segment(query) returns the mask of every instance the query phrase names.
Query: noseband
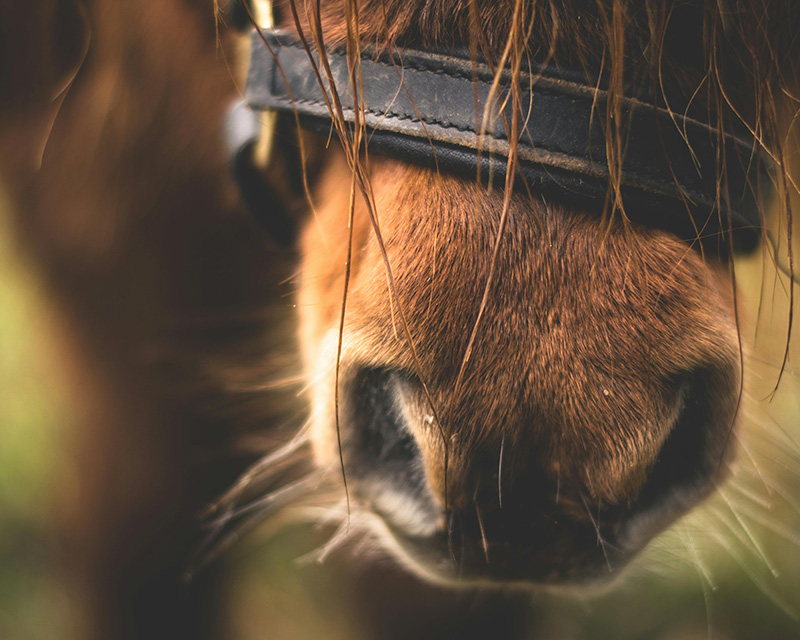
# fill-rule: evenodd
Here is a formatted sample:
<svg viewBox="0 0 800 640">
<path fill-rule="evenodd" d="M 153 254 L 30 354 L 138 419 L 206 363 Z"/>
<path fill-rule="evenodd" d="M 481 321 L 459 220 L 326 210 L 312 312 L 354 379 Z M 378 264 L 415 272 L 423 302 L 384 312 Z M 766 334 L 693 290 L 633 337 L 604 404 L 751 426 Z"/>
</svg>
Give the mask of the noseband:
<svg viewBox="0 0 800 640">
<path fill-rule="evenodd" d="M 504 184 L 511 150 L 508 133 L 515 108 L 508 96 L 512 82 L 511 70 L 497 72 L 468 54 L 395 49 L 377 54 L 365 50 L 360 56 L 360 120 L 366 127 L 367 150 L 488 184 Z M 767 166 L 760 156 L 756 141 L 748 134 L 721 134 L 714 126 L 692 116 L 656 105 L 652 96 L 621 97 L 622 156 L 620 186 L 625 215 L 639 223 L 671 231 L 687 239 L 708 236 L 722 237 L 730 229 L 736 248 L 743 251 L 756 245 L 762 224 L 758 208 L 772 184 Z M 602 79 L 591 81 L 581 72 L 550 66 L 529 66 L 521 73 L 521 109 L 515 183 L 552 200 L 590 210 L 607 211 L 612 198 L 606 133 L 608 94 Z M 234 109 L 234 153 L 240 165 L 260 126 L 253 112 L 268 111 L 295 115 L 303 128 L 326 134 L 331 132 L 336 90 L 344 121 L 351 127 L 357 122 L 347 53 L 339 48 L 326 50 L 330 76 L 321 63 L 319 53 L 288 33 L 264 28 L 253 32 L 244 107 Z"/>
</svg>

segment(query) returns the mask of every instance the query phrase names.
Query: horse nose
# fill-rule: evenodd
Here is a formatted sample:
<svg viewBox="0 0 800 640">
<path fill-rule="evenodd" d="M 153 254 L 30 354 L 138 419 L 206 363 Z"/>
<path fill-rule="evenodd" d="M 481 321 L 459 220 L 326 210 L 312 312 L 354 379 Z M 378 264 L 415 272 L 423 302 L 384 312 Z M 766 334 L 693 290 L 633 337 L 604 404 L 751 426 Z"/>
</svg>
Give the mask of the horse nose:
<svg viewBox="0 0 800 640">
<path fill-rule="evenodd" d="M 378 514 L 414 535 L 431 534 L 441 523 L 441 509 L 426 479 L 423 458 L 418 442 L 408 425 L 401 406 L 402 386 L 407 383 L 402 373 L 386 368 L 361 368 L 346 378 L 342 386 L 341 423 L 346 426 L 342 434 L 342 450 L 346 476 L 353 481 L 353 488 L 360 498 L 365 499 Z"/>
<path fill-rule="evenodd" d="M 633 515 L 648 514 L 658 510 L 681 510 L 708 494 L 727 472 L 727 463 L 733 452 L 731 437 L 737 406 L 736 384 L 720 371 L 699 370 L 683 379 L 680 410 L 655 458 L 648 467 L 646 476 L 632 505 Z"/>
<path fill-rule="evenodd" d="M 594 451 L 586 444 L 589 436 L 577 432 L 571 447 L 558 449 L 554 444 L 567 427 L 561 423 L 539 422 L 537 439 L 497 437 L 497 433 L 522 432 L 524 424 L 505 423 L 502 431 L 485 425 L 470 437 L 450 437 L 446 457 L 440 432 L 426 422 L 424 395 L 412 377 L 390 368 L 361 368 L 345 376 L 342 389 L 342 449 L 349 486 L 395 532 L 404 538 L 439 540 L 441 554 L 455 559 L 462 576 L 500 580 L 561 581 L 618 568 L 659 529 L 712 490 L 721 473 L 736 403 L 731 381 L 713 371 L 697 371 L 658 385 L 671 387 L 671 409 L 662 411 L 662 424 L 645 425 L 642 429 L 665 433 L 653 448 L 642 447 L 621 422 L 607 421 L 605 442 Z M 465 435 L 453 426 L 454 436 Z M 726 396 L 725 403 L 710 400 Z"/>
</svg>

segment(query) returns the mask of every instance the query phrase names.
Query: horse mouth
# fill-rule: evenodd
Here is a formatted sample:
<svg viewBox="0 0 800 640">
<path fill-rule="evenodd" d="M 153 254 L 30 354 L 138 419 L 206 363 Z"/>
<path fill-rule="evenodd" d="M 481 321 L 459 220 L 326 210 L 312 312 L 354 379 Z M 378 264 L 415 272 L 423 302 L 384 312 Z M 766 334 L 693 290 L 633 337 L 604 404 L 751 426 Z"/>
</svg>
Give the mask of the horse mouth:
<svg viewBox="0 0 800 640">
<path fill-rule="evenodd" d="M 581 486 L 558 486 L 541 472 L 528 470 L 519 481 L 524 490 L 506 493 L 500 506 L 495 495 L 477 500 L 467 508 L 447 510 L 428 485 L 420 448 L 403 414 L 402 395 L 412 382 L 401 373 L 382 368 L 359 368 L 344 378 L 342 389 L 342 452 L 351 493 L 376 517 L 376 529 L 412 568 L 435 581 L 467 584 L 580 586 L 607 582 L 615 577 L 654 536 L 714 489 L 723 468 L 709 452 L 720 448 L 703 429 L 696 428 L 710 410 L 699 397 L 703 387 L 692 380 L 684 383 L 689 391 L 683 394 L 681 411 L 637 498 L 630 504 L 600 507 Z"/>
</svg>

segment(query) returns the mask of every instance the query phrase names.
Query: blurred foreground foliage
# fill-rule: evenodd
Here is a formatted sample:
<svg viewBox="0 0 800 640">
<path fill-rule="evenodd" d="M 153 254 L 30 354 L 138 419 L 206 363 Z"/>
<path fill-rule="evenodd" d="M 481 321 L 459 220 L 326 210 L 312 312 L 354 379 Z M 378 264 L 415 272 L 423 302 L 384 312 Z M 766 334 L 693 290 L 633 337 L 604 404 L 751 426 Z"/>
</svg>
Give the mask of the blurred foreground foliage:
<svg viewBox="0 0 800 640">
<path fill-rule="evenodd" d="M 0 638 L 11 640 L 68 640 L 72 638 L 70 618 L 73 612 L 67 585 L 61 573 L 61 539 L 59 533 L 59 503 L 68 490 L 69 466 L 66 426 L 69 422 L 68 412 L 57 376 L 51 315 L 41 286 L 15 246 L 7 206 L 0 191 Z"/>
</svg>

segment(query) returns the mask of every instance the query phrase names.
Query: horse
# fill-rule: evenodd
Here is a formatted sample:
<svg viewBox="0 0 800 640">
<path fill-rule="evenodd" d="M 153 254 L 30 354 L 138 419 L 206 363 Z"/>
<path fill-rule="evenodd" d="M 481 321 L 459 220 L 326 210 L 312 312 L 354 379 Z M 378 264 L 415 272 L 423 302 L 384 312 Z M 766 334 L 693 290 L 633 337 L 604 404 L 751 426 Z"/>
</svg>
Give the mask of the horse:
<svg viewBox="0 0 800 640">
<path fill-rule="evenodd" d="M 264 370 L 279 369 L 283 339 L 274 325 L 293 321 L 252 311 L 281 296 L 279 281 L 295 281 L 301 386 L 309 399 L 307 426 L 278 443 L 207 510 L 211 549 L 277 509 L 335 526 L 335 545 L 363 530 L 411 573 L 447 588 L 578 588 L 616 576 L 660 531 L 715 490 L 729 473 L 737 440 L 744 365 L 733 255 L 755 242 L 772 191 L 791 222 L 784 144 L 795 81 L 795 9 L 778 3 L 564 2 L 284 2 L 274 5 L 276 32 L 255 31 L 251 56 L 271 60 L 274 86 L 310 87 L 326 110 L 304 113 L 305 95 L 271 96 L 278 109 L 269 164 L 256 178 L 258 216 L 299 225 L 299 276 L 293 275 L 293 255 L 260 236 L 227 177 L 221 145 L 211 135 L 234 93 L 231 62 L 221 64 L 213 44 L 220 36 L 203 3 L 152 3 L 145 8 L 51 3 L 53 51 L 29 45 L 18 91 L 4 106 L 3 142 L 39 152 L 3 162 L 21 216 L 18 223 L 60 300 L 82 363 L 81 379 L 103 399 L 86 428 L 101 435 L 85 472 L 105 479 L 79 508 L 92 524 L 80 535 L 88 584 L 111 600 L 144 575 L 175 574 L 196 537 L 194 515 L 254 457 L 248 449 L 235 462 L 195 465 L 230 436 L 231 425 L 275 422 L 283 408 L 250 401 L 270 393 Z M 419 110 L 426 96 L 412 88 L 414 70 L 450 79 L 469 98 L 461 105 L 472 142 L 441 135 L 442 122 Z M 569 125 L 589 134 L 557 152 L 526 140 L 539 85 L 551 109 L 586 107 Z M 152 632 L 158 605 L 131 603 L 117 621 L 98 604 L 98 637 L 120 637 L 121 620 L 137 621 L 127 634 Z M 171 630 L 213 595 L 213 571 L 196 572 L 189 601 L 170 612 Z M 128 531 L 131 521 L 168 532 L 148 570 Z M 370 64 L 390 79 L 386 110 L 371 114 Z M 380 128 L 400 102 L 408 104 L 397 121 L 421 121 L 422 134 Z M 217 18 L 248 25 L 259 20 L 256 9 L 233 4 Z M 52 93 L 64 101 L 56 118 L 42 98 Z M 153 465 L 115 465 L 130 452 Z M 191 625 L 199 638 L 211 628 L 197 615 Z M 176 602 L 174 583 L 156 581 L 162 590 Z M 660 181 L 638 169 L 653 160 Z M 39 43 L 23 29 L 13 42 Z M 654 126 L 640 143 L 639 120 Z M 278 343 L 265 348 L 264 332 Z"/>
<path fill-rule="evenodd" d="M 734 50 L 763 48 L 767 33 L 751 34 L 749 9 L 608 3 L 511 3 L 498 9 L 475 3 L 288 4 L 275 3 L 278 30 L 253 38 L 275 64 L 262 83 L 252 65 L 247 98 L 257 108 L 274 108 L 307 129 L 335 131 L 343 150 L 319 150 L 306 138 L 317 163 L 310 195 L 315 217 L 303 232 L 299 290 L 301 348 L 311 401 L 308 437 L 316 469 L 294 487 L 338 467 L 347 499 L 348 526 L 364 519 L 408 566 L 433 580 L 541 584 L 580 583 L 618 572 L 654 535 L 703 498 L 724 478 L 733 452 L 742 380 L 742 356 L 731 267 L 735 233 L 759 226 L 759 216 L 733 221 L 747 198 L 762 202 L 768 174 L 758 170 L 759 145 L 745 144 L 738 159 L 726 155 L 743 133 L 776 129 L 757 119 L 767 115 L 765 86 L 740 81 L 758 74 L 731 68 Z M 599 203 L 580 198 L 593 168 L 572 168 L 586 158 L 565 140 L 574 135 L 597 156 L 596 131 L 604 135 L 606 189 Z M 663 174 L 680 187 L 662 220 L 656 187 L 638 186 L 658 172 L 652 167 L 632 178 L 637 166 L 658 163 L 652 146 L 660 142 L 669 156 Z M 712 214 L 701 215 L 682 237 L 676 220 L 703 199 L 683 178 L 685 166 L 709 177 Z M 584 74 L 589 130 L 547 116 L 580 100 L 568 73 L 576 68 Z M 449 157 L 462 142 L 445 129 L 467 130 L 471 119 L 478 180 Z M 701 112 L 715 143 L 705 152 L 688 132 Z M 404 147 L 413 134 L 421 146 L 430 145 L 433 167 Z M 481 160 L 495 152 L 508 162 L 484 170 L 492 177 L 480 182 Z M 635 110 L 661 113 L 665 125 L 636 123 Z M 669 139 L 668 128 L 683 129 L 676 145 L 694 154 L 678 158 Z M 780 20 L 759 4 L 772 38 Z M 410 135 L 397 123 L 415 118 L 418 132 Z M 692 52 L 685 48 L 688 34 L 703 35 Z M 558 130 L 557 141 L 535 130 L 540 125 Z M 462 51 L 462 66 L 441 54 Z M 535 168 L 523 167 L 525 152 L 533 152 Z M 506 148 L 482 146 L 505 138 Z M 750 165 L 737 178 L 735 164 Z M 254 474 L 270 473 L 266 462 Z"/>
</svg>

